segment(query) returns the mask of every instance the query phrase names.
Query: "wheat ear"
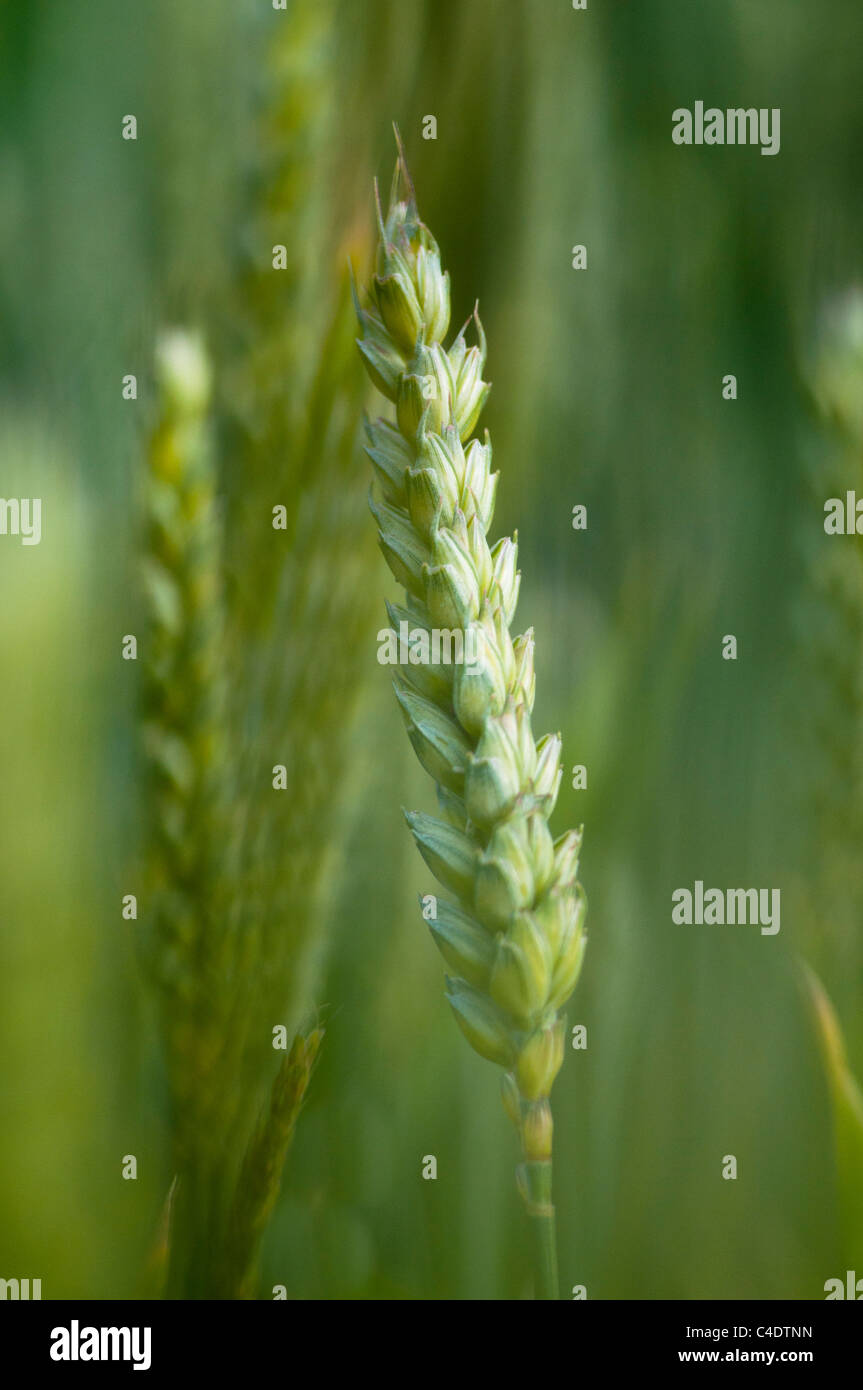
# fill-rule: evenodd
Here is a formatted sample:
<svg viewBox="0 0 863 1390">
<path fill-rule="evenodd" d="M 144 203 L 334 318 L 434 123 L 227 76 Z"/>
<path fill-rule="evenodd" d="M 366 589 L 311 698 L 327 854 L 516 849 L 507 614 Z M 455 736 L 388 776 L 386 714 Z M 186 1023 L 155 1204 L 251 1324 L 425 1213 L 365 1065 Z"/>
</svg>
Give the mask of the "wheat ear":
<svg viewBox="0 0 863 1390">
<path fill-rule="evenodd" d="M 150 810 L 147 852 L 150 918 L 146 950 L 157 984 L 171 1098 L 174 1162 L 178 1180 L 172 1218 L 169 1282 L 170 1294 L 202 1287 L 215 1244 L 227 1127 L 225 1061 L 231 1054 L 226 1024 L 228 997 L 223 983 L 225 950 L 225 890 L 218 862 L 223 832 L 222 766 L 227 750 L 225 719 L 225 616 L 221 581 L 222 529 L 216 501 L 216 471 L 208 434 L 210 367 L 199 337 L 177 330 L 161 337 L 156 355 L 160 415 L 149 444 L 144 503 L 146 522 L 143 565 L 147 615 L 142 694 Z"/>
<path fill-rule="evenodd" d="M 830 974 L 832 1000 L 825 984 L 809 963 L 802 963 L 801 974 L 812 1009 L 832 1106 L 842 1246 L 848 1267 L 853 1267 L 863 1251 L 863 1095 L 848 1054 L 859 1069 L 861 1033 L 856 1007 L 861 974 L 859 921 L 863 900 L 859 847 L 863 818 L 860 775 L 863 764 L 863 690 L 860 661 L 863 632 L 863 571 L 857 546 L 845 536 L 814 535 L 809 526 L 805 534 L 806 605 L 801 604 L 800 625 L 806 644 L 806 658 L 815 677 L 801 688 L 801 728 L 814 735 L 811 855 L 819 870 L 811 903 L 808 955 Z M 859 491 L 863 469 L 863 292 L 853 289 L 826 307 L 807 373 L 812 401 L 825 436 L 823 448 L 812 447 L 808 483 L 810 515 L 818 516 L 831 494 L 845 503 L 850 490 Z"/>
<path fill-rule="evenodd" d="M 438 901 L 429 928 L 452 974 L 447 978 L 446 995 L 465 1037 L 479 1054 L 505 1068 L 502 1099 L 520 1135 L 523 1157 L 517 1181 L 538 1234 L 541 1298 L 558 1298 L 552 1184 L 552 1115 L 548 1096 L 563 1059 L 564 1024 L 560 1011 L 576 984 L 583 960 L 585 900 L 576 874 L 582 832 L 570 830 L 554 841 L 547 826 L 561 780 L 560 737 L 549 733 L 536 742 L 530 729 L 534 694 L 533 633 L 510 636 L 520 583 L 515 537 L 487 543 L 499 475 L 491 473 L 491 442 L 470 438 L 490 388 L 482 379 L 487 345 L 477 312 L 473 316 L 478 343 L 469 347 L 462 328 L 447 351 L 442 345 L 450 318 L 449 279 L 433 236 L 419 219 L 413 188 L 400 147 L 386 219 L 377 200 L 379 235 L 376 272 L 365 305 L 356 305 L 362 333 L 358 345 L 374 384 L 395 406 L 395 424 L 381 418 L 368 425 L 368 451 L 381 494 L 371 502 L 384 558 L 406 592 L 405 607 L 387 606 L 394 629 L 460 631 L 469 651 L 475 642 L 478 660 L 459 664 L 405 664 L 394 679 L 396 693 L 416 755 L 437 784 L 441 817 L 412 812 L 406 816 L 421 855 L 456 903 Z"/>
<path fill-rule="evenodd" d="M 151 813 L 147 854 L 152 912 L 147 940 L 149 960 L 160 987 L 171 1086 L 179 1130 L 180 1162 L 199 1146 L 194 1124 L 207 1108 L 204 1098 L 222 1030 L 210 1007 L 216 970 L 211 919 L 219 915 L 214 902 L 218 880 L 218 768 L 225 754 L 224 699 L 224 612 L 221 583 L 222 534 L 216 506 L 216 478 L 207 425 L 211 371 L 199 337 L 177 330 L 160 337 L 156 363 L 161 411 L 149 445 L 144 502 L 146 520 L 143 565 L 147 628 L 143 665 L 143 733 Z"/>
</svg>

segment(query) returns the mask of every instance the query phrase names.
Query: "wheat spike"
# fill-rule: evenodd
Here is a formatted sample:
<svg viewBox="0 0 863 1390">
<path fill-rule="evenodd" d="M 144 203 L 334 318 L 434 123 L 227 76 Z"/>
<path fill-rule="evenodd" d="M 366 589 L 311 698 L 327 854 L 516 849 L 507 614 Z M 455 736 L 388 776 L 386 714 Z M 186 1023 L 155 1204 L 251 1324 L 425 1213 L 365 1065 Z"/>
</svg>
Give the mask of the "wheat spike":
<svg viewBox="0 0 863 1390">
<path fill-rule="evenodd" d="M 387 216 L 378 204 L 379 241 L 376 271 L 365 304 L 358 304 L 361 354 L 374 384 L 395 405 L 395 423 L 380 418 L 368 426 L 368 449 L 380 495 L 371 501 L 383 557 L 406 592 L 404 609 L 389 609 L 393 628 L 456 632 L 479 649 L 475 662 L 401 665 L 393 683 L 409 736 L 420 762 L 437 783 L 440 817 L 410 812 L 408 822 L 424 861 L 457 902 L 438 902 L 431 932 L 451 972 L 446 995 L 464 1035 L 479 1054 L 504 1067 L 504 1103 L 520 1134 L 523 1153 L 518 1185 L 540 1232 L 541 1296 L 557 1297 L 551 1177 L 552 1116 L 548 1097 L 563 1059 L 564 1024 L 560 1012 L 575 986 L 583 961 L 585 900 L 576 876 L 582 832 L 570 830 L 554 841 L 547 827 L 561 780 L 560 738 L 550 733 L 535 742 L 530 725 L 534 696 L 533 633 L 510 636 L 519 590 L 516 538 L 487 542 L 497 487 L 490 441 L 471 437 L 490 388 L 482 379 L 487 347 L 478 312 L 472 316 L 477 342 L 468 346 L 466 325 L 445 350 L 450 311 L 449 280 L 433 236 L 419 219 L 413 187 L 400 149 Z"/>
<path fill-rule="evenodd" d="M 207 1109 L 204 1099 L 219 1039 L 218 1021 L 213 1015 L 217 946 L 214 903 L 218 890 L 219 766 L 225 754 L 224 703 L 224 613 L 221 588 L 221 528 L 215 500 L 215 470 L 208 438 L 210 372 L 203 345 L 197 336 L 177 330 L 163 335 L 156 349 L 160 415 L 150 441 L 145 486 L 145 528 L 143 568 L 147 623 L 143 652 L 143 736 L 152 809 L 148 862 L 153 907 L 147 952 L 161 989 L 170 1078 L 176 1115 L 183 1124 L 179 1143 L 183 1158 L 192 1142 L 185 1124 Z"/>
</svg>

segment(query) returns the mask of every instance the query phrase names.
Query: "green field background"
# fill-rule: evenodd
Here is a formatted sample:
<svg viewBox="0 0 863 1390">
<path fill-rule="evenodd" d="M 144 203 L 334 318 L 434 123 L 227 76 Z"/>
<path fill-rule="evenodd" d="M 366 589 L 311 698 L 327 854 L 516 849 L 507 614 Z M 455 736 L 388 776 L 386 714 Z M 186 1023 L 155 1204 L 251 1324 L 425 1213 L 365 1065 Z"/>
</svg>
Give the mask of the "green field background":
<svg viewBox="0 0 863 1390">
<path fill-rule="evenodd" d="M 835 631 L 813 601 L 806 555 L 823 544 L 821 504 L 806 487 L 811 466 L 833 448 L 810 405 L 807 379 L 825 305 L 853 285 L 863 257 L 863 12 L 857 0 L 592 0 L 583 14 L 561 0 L 345 0 L 329 8 L 320 46 L 305 57 L 310 121 L 326 110 L 325 139 L 310 144 L 283 238 L 311 285 L 342 282 L 348 251 L 372 235 L 372 177 L 389 186 L 398 122 L 424 214 L 452 277 L 454 326 L 480 301 L 493 388 L 485 414 L 501 475 L 494 535 L 518 529 L 522 583 L 518 625 L 537 631 L 536 731 L 561 730 L 565 767 L 587 765 L 586 791 L 565 776 L 553 828 L 583 823 L 589 946 L 567 1025 L 587 1025 L 587 1050 L 569 1050 L 555 1089 L 555 1181 L 563 1297 L 585 1284 L 589 1299 L 812 1299 L 854 1263 L 837 1193 L 829 1091 L 798 969 L 801 959 L 816 967 L 836 1007 L 854 1067 L 863 1069 L 859 878 L 832 882 L 812 803 L 823 775 L 812 727 L 832 641 L 854 668 L 856 625 Z M 0 1276 L 42 1278 L 43 1297 L 130 1298 L 148 1294 L 159 1218 L 171 1180 L 165 1088 L 153 1007 L 121 896 L 135 890 L 142 812 L 135 666 L 120 659 L 121 635 L 137 631 L 137 496 L 152 409 L 153 345 L 162 326 L 200 327 L 216 355 L 231 335 L 233 267 L 249 233 L 248 196 L 263 157 L 255 126 L 267 56 L 302 15 L 259 0 L 162 0 L 6 3 L 0 14 L 0 494 L 44 498 L 42 545 L 0 539 Z M 413 760 L 376 647 L 391 582 L 382 560 L 371 572 L 380 590 L 352 688 L 359 694 L 347 750 L 334 778 L 327 949 L 307 1007 L 327 1033 L 262 1255 L 259 1296 L 332 1299 L 480 1299 L 530 1296 L 530 1242 L 513 1180 L 516 1140 L 500 1106 L 497 1071 L 463 1044 L 443 998 L 443 968 L 415 905 L 433 887 L 403 822 L 402 806 L 433 809 L 433 790 Z M 782 889 L 782 931 L 674 926 L 670 893 L 694 883 Z M 695 104 L 781 108 L 781 152 L 673 145 L 671 111 Z M 843 797 L 857 786 L 854 713 L 834 730 Z M 221 447 L 227 526 L 246 484 Z M 122 1155 L 138 1156 L 138 1182 L 120 1179 Z M 134 371 L 140 399 L 123 401 L 120 378 Z M 137 142 L 120 138 L 125 114 L 138 116 Z M 724 374 L 738 376 L 738 400 L 721 399 Z M 737 636 L 738 661 L 721 659 L 723 635 Z M 588 270 L 571 269 L 573 245 L 587 245 Z M 571 529 L 574 504 L 588 507 L 587 531 Z M 312 293 L 307 352 L 320 344 Z M 737 1181 L 721 1178 L 726 1154 L 737 1156 Z M 437 1156 L 437 1182 L 420 1175 L 427 1154 Z M 437 116 L 437 140 L 421 138 L 425 115 Z"/>
</svg>

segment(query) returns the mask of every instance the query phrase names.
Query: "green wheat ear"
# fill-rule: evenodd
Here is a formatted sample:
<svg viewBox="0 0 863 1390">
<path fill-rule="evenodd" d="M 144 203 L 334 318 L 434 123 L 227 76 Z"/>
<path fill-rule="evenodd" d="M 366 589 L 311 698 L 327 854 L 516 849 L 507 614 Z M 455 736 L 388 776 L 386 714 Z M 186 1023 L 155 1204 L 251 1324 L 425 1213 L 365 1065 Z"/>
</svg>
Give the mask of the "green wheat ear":
<svg viewBox="0 0 863 1390">
<path fill-rule="evenodd" d="M 560 1012 L 577 983 L 585 946 L 585 898 L 576 876 L 582 832 L 572 829 L 553 841 L 548 825 L 561 780 L 560 737 L 550 733 L 536 741 L 530 728 L 534 694 L 533 633 L 510 636 L 520 584 L 515 538 L 488 543 L 498 477 L 491 472 L 491 441 L 471 437 L 490 388 L 482 379 L 487 346 L 478 314 L 472 315 L 477 342 L 469 347 L 464 327 L 444 349 L 450 314 L 449 280 L 437 244 L 418 214 L 414 191 L 400 147 L 387 217 L 378 205 L 377 269 L 364 304 L 356 304 L 362 333 L 358 346 L 374 384 L 395 405 L 395 422 L 379 419 L 367 426 L 369 455 L 381 495 L 371 501 L 383 556 L 406 593 L 404 609 L 389 608 L 393 628 L 457 630 L 480 654 L 468 664 L 401 665 L 393 683 L 411 742 L 421 763 L 437 783 L 441 817 L 412 812 L 406 816 L 422 857 L 456 903 L 439 902 L 429 928 L 449 968 L 446 995 L 464 1035 L 479 1054 L 505 1068 L 502 1098 L 521 1138 L 524 1159 L 518 1184 L 540 1236 L 541 1297 L 558 1297 L 551 1187 L 552 1116 L 548 1097 L 563 1060 L 564 1022 Z"/>
<path fill-rule="evenodd" d="M 179 1156 L 182 1163 L 197 1146 L 195 1127 L 203 1114 L 210 1114 L 209 1079 L 221 1042 L 223 1020 L 201 1002 L 216 997 L 219 905 L 218 841 L 221 805 L 218 770 L 226 752 L 224 655 L 225 619 L 221 580 L 222 528 L 216 505 L 216 476 L 208 429 L 211 377 L 208 359 L 199 336 L 178 330 L 161 335 L 155 357 L 160 415 L 149 443 L 144 491 L 145 525 L 143 571 L 147 622 L 143 658 L 143 731 L 150 809 L 147 857 L 153 914 L 146 938 L 148 959 L 159 985 L 173 1103 L 179 1129 Z"/>
<path fill-rule="evenodd" d="M 160 1255 L 170 1296 L 253 1298 L 258 1247 L 277 1198 L 285 1160 L 323 1036 L 322 1028 L 297 1033 L 270 1086 L 268 1098 L 252 1128 L 245 1113 L 238 1118 L 238 1094 L 260 1089 L 268 1057 L 253 1070 L 246 1054 L 257 1061 L 262 1048 L 248 1043 L 249 1018 L 238 1014 L 237 1001 L 267 995 L 267 967 L 280 966 L 278 985 L 286 993 L 291 955 L 264 952 L 261 934 L 240 940 L 230 928 L 236 891 L 224 874 L 227 819 L 225 781 L 228 746 L 225 699 L 226 619 L 222 588 L 223 530 L 216 501 L 216 469 L 209 441 L 210 365 L 199 336 L 175 330 L 160 337 L 156 359 L 159 413 L 149 444 L 144 492 L 146 523 L 144 569 L 147 623 L 143 657 L 143 712 L 149 798 L 147 861 L 152 908 L 147 936 L 149 965 L 156 980 L 170 1091 L 175 1182 L 167 1209 L 165 1244 Z M 268 921 L 277 906 L 271 898 L 261 913 Z"/>
<path fill-rule="evenodd" d="M 859 845 L 863 822 L 860 771 L 863 754 L 863 699 L 861 695 L 860 649 L 863 638 L 863 570 L 857 545 L 846 536 L 813 535 L 809 531 L 803 553 L 807 586 L 800 624 L 806 644 L 806 663 L 814 678 L 801 686 L 799 727 L 812 738 L 812 824 L 809 842 L 811 857 L 818 868 L 809 913 L 810 931 L 806 953 L 819 970 L 802 963 L 801 970 L 816 1028 L 831 1099 L 843 1257 L 847 1268 L 858 1268 L 863 1254 L 863 1095 L 858 1080 L 862 1039 L 858 1006 L 862 961 L 859 926 L 863 895 Z M 826 306 L 805 377 L 824 437 L 824 450 L 815 450 L 807 481 L 811 511 L 817 517 L 831 495 L 844 500 L 848 489 L 860 494 L 863 483 L 863 292 L 856 288 Z"/>
<path fill-rule="evenodd" d="M 149 954 L 158 983 L 170 1092 L 176 1182 L 171 1201 L 169 1294 L 178 1297 L 246 1298 L 253 1294 L 258 1246 L 278 1190 L 279 1175 L 324 1031 L 306 1028 L 325 958 L 347 801 L 336 793 L 349 750 L 371 611 L 374 549 L 361 506 L 366 488 L 355 458 L 365 385 L 356 373 L 353 312 L 348 274 L 330 287 L 330 262 L 345 264 L 334 248 L 326 180 L 319 179 L 320 160 L 336 135 L 332 83 L 339 33 L 337 0 L 298 0 L 273 28 L 265 52 L 250 208 L 243 207 L 234 273 L 220 307 L 212 364 L 194 333 L 164 335 L 157 360 L 158 415 L 148 449 L 144 494 L 147 633 L 142 653 L 148 782 Z M 277 1021 L 295 1041 L 273 1079 L 271 1031 Z M 288 768 L 291 790 L 277 790 L 271 781 L 274 763 Z M 286 268 L 275 271 L 269 248 L 285 243 Z"/>
<path fill-rule="evenodd" d="M 226 942 L 223 876 L 219 868 L 224 829 L 224 801 L 220 783 L 228 746 L 225 716 L 225 609 L 221 582 L 223 534 L 216 498 L 216 474 L 208 427 L 212 369 L 199 336 L 175 330 L 160 337 L 156 358 L 159 416 L 149 442 L 143 500 L 145 523 L 143 566 L 147 626 L 142 655 L 142 712 L 148 795 L 146 858 L 149 909 L 145 952 L 156 983 L 170 1094 L 174 1168 L 179 1177 L 173 1202 L 168 1285 L 172 1293 L 202 1286 L 210 1249 L 201 1254 L 200 1231 L 215 1232 L 220 1201 L 218 1163 L 227 1146 L 229 1123 L 224 1103 L 231 1092 L 224 1073 L 228 1036 L 228 998 L 220 984 Z"/>
</svg>

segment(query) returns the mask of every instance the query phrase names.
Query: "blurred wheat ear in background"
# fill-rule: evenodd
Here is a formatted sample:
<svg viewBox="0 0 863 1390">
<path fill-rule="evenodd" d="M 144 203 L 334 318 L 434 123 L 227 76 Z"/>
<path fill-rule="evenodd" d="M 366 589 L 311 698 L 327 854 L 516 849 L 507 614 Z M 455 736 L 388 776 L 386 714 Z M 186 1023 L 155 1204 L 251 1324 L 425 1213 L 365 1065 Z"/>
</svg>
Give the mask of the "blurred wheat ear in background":
<svg viewBox="0 0 863 1390">
<path fill-rule="evenodd" d="M 171 1238 L 175 1279 L 179 1256 L 207 1267 L 216 1257 L 212 1247 L 195 1252 L 193 1231 L 204 1231 L 211 1246 L 222 1172 L 211 1159 L 225 1144 L 224 1090 L 220 1062 L 232 1063 L 225 1023 L 229 997 L 221 978 L 225 962 L 227 912 L 219 851 L 226 805 L 223 780 L 227 747 L 224 713 L 224 608 L 221 585 L 222 536 L 215 503 L 215 472 L 207 425 L 211 372 L 201 342 L 175 331 L 161 340 L 157 366 L 162 409 L 150 443 L 145 491 L 146 524 L 143 574 L 148 617 L 143 656 L 143 735 L 149 780 L 147 830 L 148 961 L 158 984 L 174 1127 L 178 1229 Z M 192 1272 L 190 1263 L 178 1283 L 195 1288 L 204 1271 Z"/>
<path fill-rule="evenodd" d="M 248 775 L 237 789 L 235 877 L 243 886 L 237 902 L 237 932 L 267 966 L 266 976 L 248 979 L 249 995 L 235 1001 L 239 1015 L 279 1013 L 292 1033 L 314 1001 L 326 941 L 323 932 L 339 857 L 338 819 L 371 609 L 369 577 L 375 560 L 362 521 L 365 484 L 357 464 L 357 429 L 363 398 L 352 369 L 352 321 L 347 270 L 348 252 L 365 257 L 369 232 L 358 229 L 345 245 L 323 174 L 336 127 L 333 69 L 338 31 L 333 0 L 298 0 L 270 29 L 260 117 L 244 204 L 237 212 L 239 229 L 227 317 L 220 324 L 224 360 L 219 397 L 224 496 L 233 516 L 226 558 L 230 614 L 232 726 L 241 742 Z M 287 768 L 289 791 L 262 802 L 259 787 L 268 786 L 276 764 Z"/>
<path fill-rule="evenodd" d="M 810 519 L 804 550 L 806 592 L 798 614 L 801 630 L 815 655 L 800 722 L 814 746 L 811 806 L 816 886 L 807 905 L 807 964 L 803 978 L 824 1065 L 832 1105 L 842 1248 L 847 1269 L 859 1269 L 863 1260 L 863 1094 L 855 1076 L 863 1066 L 863 1022 L 858 1005 L 863 978 L 863 871 L 860 852 L 863 841 L 863 563 L 856 534 L 827 534 L 823 525 L 829 499 L 838 499 L 844 517 L 848 492 L 863 500 L 863 291 L 855 288 L 825 307 L 807 377 L 822 436 L 814 444 L 806 482 Z"/>
<path fill-rule="evenodd" d="M 224 318 L 217 322 L 212 366 L 194 335 L 168 334 L 160 347 L 161 415 L 150 444 L 145 571 L 150 623 L 146 653 L 145 732 L 151 775 L 150 861 L 155 913 L 150 963 L 159 982 L 171 1097 L 177 1186 L 173 1206 L 168 1293 L 174 1297 L 254 1297 L 257 1248 L 278 1195 L 283 1164 L 323 1037 L 322 1027 L 307 1028 L 325 948 L 329 899 L 338 866 L 342 788 L 369 627 L 371 548 L 363 518 L 365 487 L 355 444 L 362 397 L 354 368 L 347 253 L 364 256 L 361 233 L 348 246 L 330 241 L 314 177 L 333 113 L 327 84 L 335 11 L 330 4 L 299 3 L 273 33 L 257 151 Z M 273 1029 L 294 1039 L 273 1078 Z"/>
</svg>

